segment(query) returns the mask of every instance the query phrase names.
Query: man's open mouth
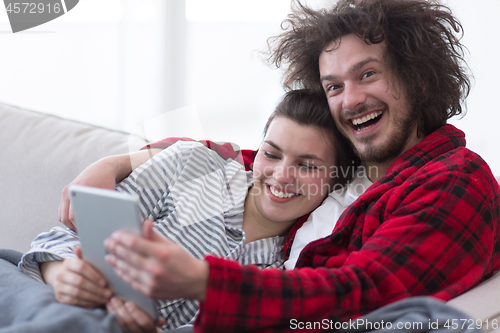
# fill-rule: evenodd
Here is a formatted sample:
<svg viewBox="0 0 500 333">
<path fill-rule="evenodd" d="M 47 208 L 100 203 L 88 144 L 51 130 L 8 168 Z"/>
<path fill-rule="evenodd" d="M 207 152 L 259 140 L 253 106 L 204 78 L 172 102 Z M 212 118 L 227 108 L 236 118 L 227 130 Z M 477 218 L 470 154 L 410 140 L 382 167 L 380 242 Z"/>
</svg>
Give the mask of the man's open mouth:
<svg viewBox="0 0 500 333">
<path fill-rule="evenodd" d="M 360 131 L 368 128 L 372 126 L 378 122 L 381 118 L 383 113 L 383 111 L 378 111 L 371 113 L 362 117 L 353 119 L 350 120 L 353 127 L 356 131 Z"/>
</svg>

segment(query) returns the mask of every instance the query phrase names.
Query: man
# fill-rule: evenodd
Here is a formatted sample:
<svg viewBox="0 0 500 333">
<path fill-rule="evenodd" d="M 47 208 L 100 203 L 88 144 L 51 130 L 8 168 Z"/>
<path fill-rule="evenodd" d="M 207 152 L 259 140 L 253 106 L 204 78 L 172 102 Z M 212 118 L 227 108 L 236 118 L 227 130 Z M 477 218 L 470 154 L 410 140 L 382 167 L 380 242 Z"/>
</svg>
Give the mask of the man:
<svg viewBox="0 0 500 333">
<path fill-rule="evenodd" d="M 465 148 L 464 133 L 445 122 L 462 111 L 461 105 L 469 91 L 469 81 L 462 65 L 462 47 L 456 35 L 462 28 L 446 7 L 432 1 L 416 0 L 340 0 L 333 10 L 317 12 L 301 6 L 288 18 L 289 28 L 274 40 L 271 58 L 277 65 L 288 64 L 284 85 L 289 88 L 301 87 L 324 90 L 337 126 L 348 139 L 368 170 L 376 168 L 378 173 L 368 175 L 374 183 L 341 217 L 332 235 L 309 244 L 301 253 L 294 271 L 262 270 L 211 256 L 202 261 L 191 258 L 176 245 L 155 235 L 147 222 L 143 239 L 117 231 L 106 243 L 111 255 L 107 258 L 121 277 L 135 288 L 155 298 L 187 297 L 200 300 L 201 304 L 195 327 L 200 332 L 236 332 L 257 330 L 273 332 L 290 330 L 293 319 L 302 322 L 343 321 L 360 316 L 385 305 L 411 296 L 428 295 L 444 300 L 456 297 L 488 277 L 500 266 L 498 241 L 499 201 L 500 190 L 486 163 L 476 154 Z M 186 278 L 186 271 L 204 272 L 197 277 Z"/>
</svg>

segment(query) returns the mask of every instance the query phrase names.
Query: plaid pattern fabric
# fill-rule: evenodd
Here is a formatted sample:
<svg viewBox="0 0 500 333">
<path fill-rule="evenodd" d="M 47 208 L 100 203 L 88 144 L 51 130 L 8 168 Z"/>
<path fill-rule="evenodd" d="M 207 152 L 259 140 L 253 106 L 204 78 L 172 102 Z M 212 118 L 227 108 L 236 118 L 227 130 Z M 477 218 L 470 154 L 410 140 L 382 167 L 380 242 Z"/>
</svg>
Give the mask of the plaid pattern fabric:
<svg viewBox="0 0 500 333">
<path fill-rule="evenodd" d="M 491 275 L 494 270 L 499 269 L 499 187 L 486 163 L 476 154 L 465 148 L 465 134 L 451 125 L 445 125 L 398 158 L 383 177 L 365 192 L 341 217 L 332 235 L 309 244 L 303 251 L 297 263 L 299 269 L 288 271 L 276 269 L 260 270 L 254 266 L 241 266 L 236 262 L 210 256 L 205 257 L 210 266 L 208 290 L 195 324 L 196 332 L 240 332 L 249 331 L 272 332 L 291 331 L 293 318 L 303 322 L 345 321 L 357 317 L 389 303 L 411 296 L 430 295 L 443 300 L 448 300 L 466 291 Z"/>
</svg>

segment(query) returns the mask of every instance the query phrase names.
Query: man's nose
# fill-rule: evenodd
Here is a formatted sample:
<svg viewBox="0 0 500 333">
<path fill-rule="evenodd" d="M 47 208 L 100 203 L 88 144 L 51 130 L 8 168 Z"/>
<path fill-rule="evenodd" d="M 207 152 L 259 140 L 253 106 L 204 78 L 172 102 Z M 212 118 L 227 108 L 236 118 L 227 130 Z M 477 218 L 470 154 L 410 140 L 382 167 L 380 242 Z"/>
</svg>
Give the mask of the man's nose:
<svg viewBox="0 0 500 333">
<path fill-rule="evenodd" d="M 366 94 L 363 89 L 363 88 L 356 84 L 347 84 L 344 86 L 343 97 L 343 104 L 341 108 L 351 110 L 356 110 L 360 107 L 366 103 Z"/>
</svg>

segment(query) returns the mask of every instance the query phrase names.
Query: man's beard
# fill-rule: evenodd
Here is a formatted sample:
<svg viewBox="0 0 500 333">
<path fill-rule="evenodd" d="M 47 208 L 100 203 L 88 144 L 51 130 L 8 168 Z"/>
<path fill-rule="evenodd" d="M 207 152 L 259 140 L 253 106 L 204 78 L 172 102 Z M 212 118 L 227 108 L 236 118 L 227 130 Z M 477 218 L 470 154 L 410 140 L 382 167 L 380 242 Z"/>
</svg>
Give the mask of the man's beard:
<svg viewBox="0 0 500 333">
<path fill-rule="evenodd" d="M 408 112 L 408 114 L 402 117 L 395 118 L 395 123 L 394 130 L 381 147 L 374 144 L 370 144 L 371 138 L 367 137 L 355 142 L 360 143 L 363 148 L 363 150 L 358 149 L 354 143 L 349 140 L 354 152 L 363 162 L 373 164 L 382 164 L 382 163 L 394 160 L 404 152 L 406 146 L 410 139 L 416 122 L 416 118 L 412 112 Z M 365 109 L 374 109 L 374 106 L 367 106 L 362 108 L 356 113 L 360 114 L 367 111 Z M 341 121 L 345 123 L 346 113 L 351 117 L 353 116 L 347 112 L 341 117 Z M 387 104 L 383 103 L 385 110 L 388 110 Z"/>
<path fill-rule="evenodd" d="M 361 161 L 372 164 L 380 164 L 397 158 L 404 151 L 405 147 L 409 140 L 410 134 L 409 130 L 407 131 L 398 128 L 398 130 L 390 137 L 388 139 L 382 146 L 378 146 L 366 144 L 364 146 L 365 149 L 361 151 L 356 148 L 356 146 L 352 145 L 355 154 L 359 157 Z M 369 138 L 366 139 L 368 142 Z"/>
</svg>

